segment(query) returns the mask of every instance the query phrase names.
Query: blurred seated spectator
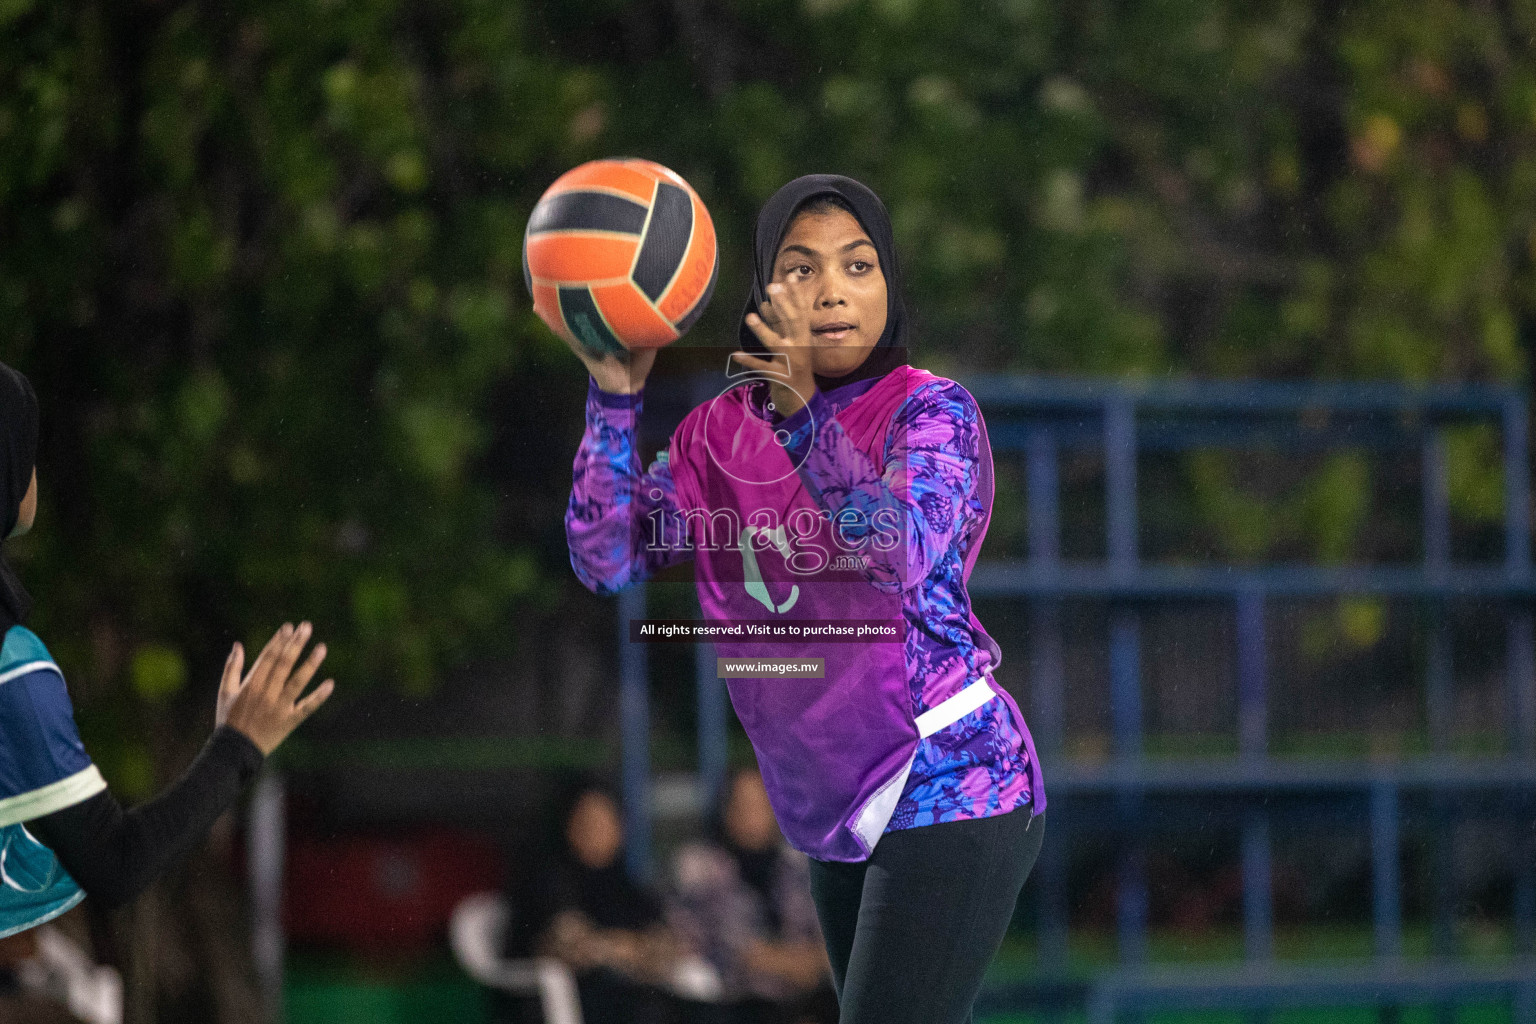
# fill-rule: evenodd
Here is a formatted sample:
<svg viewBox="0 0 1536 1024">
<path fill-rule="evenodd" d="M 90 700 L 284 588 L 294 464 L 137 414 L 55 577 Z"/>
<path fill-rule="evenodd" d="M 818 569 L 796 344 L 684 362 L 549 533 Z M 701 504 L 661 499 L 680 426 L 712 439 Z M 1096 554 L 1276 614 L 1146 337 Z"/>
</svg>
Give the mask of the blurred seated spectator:
<svg viewBox="0 0 1536 1024">
<path fill-rule="evenodd" d="M 584 1024 L 674 1024 L 681 1019 L 681 1003 L 662 989 L 674 978 L 683 955 L 680 943 L 666 923 L 660 898 L 628 877 L 623 861 L 624 833 L 617 800 L 605 787 L 587 779 L 571 785 L 556 806 L 553 848 L 541 869 L 527 875 L 509 894 L 510 913 L 505 954 L 509 957 L 550 956 L 563 960 L 575 972 Z"/>
<path fill-rule="evenodd" d="M 731 1007 L 725 1019 L 742 1024 L 836 1024 L 839 1009 L 830 982 L 830 971 L 813 904 L 806 858 L 788 846 L 779 830 L 759 772 L 754 768 L 735 772 L 728 781 L 712 825 L 710 841 L 684 845 L 674 860 L 671 918 L 683 939 L 702 954 L 720 975 L 724 1001 Z"/>
</svg>

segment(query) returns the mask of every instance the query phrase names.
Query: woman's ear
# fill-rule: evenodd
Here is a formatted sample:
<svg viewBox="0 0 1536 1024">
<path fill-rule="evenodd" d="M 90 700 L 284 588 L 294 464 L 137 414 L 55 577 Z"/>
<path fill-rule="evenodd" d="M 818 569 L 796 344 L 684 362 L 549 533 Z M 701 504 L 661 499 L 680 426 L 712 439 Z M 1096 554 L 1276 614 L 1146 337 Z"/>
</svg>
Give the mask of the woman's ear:
<svg viewBox="0 0 1536 1024">
<path fill-rule="evenodd" d="M 17 523 L 10 536 L 15 537 L 20 536 L 28 532 L 34 524 L 37 510 L 38 494 L 38 486 L 36 469 L 34 468 L 30 485 L 28 490 L 20 505 Z"/>
</svg>

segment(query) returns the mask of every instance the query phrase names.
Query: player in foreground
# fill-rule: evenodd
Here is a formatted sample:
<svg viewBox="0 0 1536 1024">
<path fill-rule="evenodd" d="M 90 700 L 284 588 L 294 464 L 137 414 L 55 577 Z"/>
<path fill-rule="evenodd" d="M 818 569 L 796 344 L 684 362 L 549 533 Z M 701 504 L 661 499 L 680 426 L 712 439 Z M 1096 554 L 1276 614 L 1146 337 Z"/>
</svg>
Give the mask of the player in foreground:
<svg viewBox="0 0 1536 1024">
<path fill-rule="evenodd" d="M 243 677 L 244 651 L 237 642 L 227 658 L 217 699 L 215 732 L 182 778 L 158 797 L 127 812 L 122 809 L 80 743 L 64 678 L 41 641 L 22 624 L 32 603 L 16 576 L 0 556 L 0 860 L 0 937 L 16 934 L 62 914 L 88 896 L 110 906 L 133 900 L 172 862 L 202 839 L 216 818 L 229 808 L 269 754 L 330 696 L 335 684 L 329 679 L 303 697 L 327 650 L 319 644 L 300 665 L 299 660 L 312 632 L 308 623 L 281 627 Z M 39 421 L 36 396 L 25 376 L 0 363 L 0 540 L 29 530 L 37 512 L 36 451 Z"/>
<path fill-rule="evenodd" d="M 776 816 L 790 844 L 811 857 L 813 891 L 845 1024 L 963 1024 L 1043 841 L 1045 794 L 1032 740 L 1012 696 L 989 682 L 1002 654 L 971 611 L 966 582 L 986 532 L 993 496 L 991 451 L 977 404 L 959 384 L 906 365 L 907 323 L 888 213 L 872 191 L 845 176 L 814 175 L 792 181 L 768 201 L 755 226 L 755 290 L 741 322 L 736 363 L 755 377 L 687 414 L 664 455 L 642 471 L 635 429 L 655 350 L 600 356 L 572 344 L 592 375 L 566 524 L 572 564 L 586 586 L 607 594 L 669 565 L 693 559 L 698 597 L 707 619 L 816 624 L 839 618 L 905 623 L 904 639 L 894 643 L 718 643 L 721 657 L 823 659 L 823 678 L 728 677 L 734 707 L 755 748 Z"/>
</svg>

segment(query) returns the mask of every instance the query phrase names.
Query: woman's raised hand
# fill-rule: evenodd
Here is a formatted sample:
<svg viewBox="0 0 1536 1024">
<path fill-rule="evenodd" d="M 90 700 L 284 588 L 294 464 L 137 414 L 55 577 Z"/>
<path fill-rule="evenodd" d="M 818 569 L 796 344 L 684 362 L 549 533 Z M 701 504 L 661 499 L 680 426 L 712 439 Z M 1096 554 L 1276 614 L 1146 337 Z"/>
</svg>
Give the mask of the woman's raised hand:
<svg viewBox="0 0 1536 1024">
<path fill-rule="evenodd" d="M 568 346 L 586 366 L 599 388 L 606 392 L 618 394 L 635 394 L 642 389 L 655 361 L 657 349 L 638 348 L 617 354 L 609 353 L 595 354 L 579 341 L 565 339 Z"/>
<path fill-rule="evenodd" d="M 811 354 L 810 297 L 779 282 L 767 284 L 768 299 L 759 306 L 759 312 L 747 314 L 744 322 L 774 358 L 738 351 L 732 355 L 745 368 L 770 374 L 772 400 L 776 410 L 781 416 L 788 416 L 798 411 L 809 400 L 816 390 Z"/>
<path fill-rule="evenodd" d="M 327 679 L 305 697 L 304 691 L 326 656 L 326 646 L 319 643 L 300 665 L 299 658 L 312 634 L 312 627 L 306 622 L 296 627 L 286 624 L 270 639 L 242 679 L 245 651 L 240 643 L 234 645 L 226 661 L 217 701 L 216 724 L 230 726 L 245 735 L 266 755 L 270 755 L 294 729 L 322 705 L 334 690 L 334 680 Z"/>
</svg>

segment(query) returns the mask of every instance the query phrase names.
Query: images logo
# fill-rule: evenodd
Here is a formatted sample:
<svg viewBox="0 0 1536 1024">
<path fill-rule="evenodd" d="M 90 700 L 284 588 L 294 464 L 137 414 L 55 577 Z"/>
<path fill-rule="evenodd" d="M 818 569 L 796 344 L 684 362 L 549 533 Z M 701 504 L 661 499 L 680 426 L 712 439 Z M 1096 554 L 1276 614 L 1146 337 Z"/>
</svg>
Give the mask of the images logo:
<svg viewBox="0 0 1536 1024">
<path fill-rule="evenodd" d="M 764 357 L 783 365 L 783 372 L 746 368 L 728 358 L 726 376 L 733 382 L 710 402 L 704 421 L 705 441 L 710 457 L 723 472 L 742 483 L 766 485 L 776 483 L 796 473 L 804 460 L 780 459 L 773 457 L 774 450 L 785 451 L 791 439 L 790 433 L 773 422 L 774 404 L 770 395 L 761 406 L 753 399 L 752 390 L 775 381 L 789 387 L 789 353 L 772 353 Z M 730 418 L 737 403 L 751 414 L 739 420 L 727 439 L 716 437 L 717 418 Z M 791 387 L 804 406 L 809 399 Z M 807 409 L 813 434 L 815 430 L 814 414 Z"/>
</svg>

